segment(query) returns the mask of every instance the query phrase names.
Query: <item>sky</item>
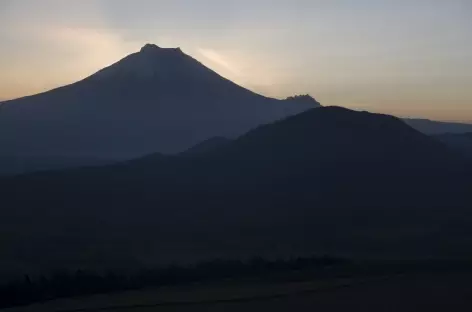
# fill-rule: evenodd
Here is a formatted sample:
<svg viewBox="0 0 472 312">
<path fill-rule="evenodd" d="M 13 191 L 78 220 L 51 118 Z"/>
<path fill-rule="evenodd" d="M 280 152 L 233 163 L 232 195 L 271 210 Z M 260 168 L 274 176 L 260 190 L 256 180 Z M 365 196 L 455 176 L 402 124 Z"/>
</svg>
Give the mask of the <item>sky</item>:
<svg viewBox="0 0 472 312">
<path fill-rule="evenodd" d="M 472 0 L 215 0 L 0 0 L 0 99 L 9 99 L 37 93 L 82 79 L 132 53 L 137 51 L 146 43 L 153 43 L 163 47 L 178 47 L 222 75 L 252 90 L 265 95 L 282 98 L 296 94 L 310 94 L 324 105 L 336 105 L 404 116 L 472 122 Z"/>
</svg>

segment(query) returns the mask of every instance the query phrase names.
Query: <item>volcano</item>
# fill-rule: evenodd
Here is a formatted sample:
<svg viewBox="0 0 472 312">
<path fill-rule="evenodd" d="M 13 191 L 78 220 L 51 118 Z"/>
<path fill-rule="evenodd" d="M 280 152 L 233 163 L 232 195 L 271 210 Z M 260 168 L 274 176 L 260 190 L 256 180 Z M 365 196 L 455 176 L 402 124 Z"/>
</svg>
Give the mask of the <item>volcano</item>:
<svg viewBox="0 0 472 312">
<path fill-rule="evenodd" d="M 234 138 L 262 124 L 269 123 L 321 105 L 311 97 L 293 97 L 283 100 L 268 98 L 250 91 L 224 78 L 184 53 L 178 48 L 162 48 L 148 43 L 138 52 L 130 55 L 110 66 L 78 82 L 40 94 L 4 102 L 0 111 L 0 156 L 6 158 L 25 157 L 91 159 L 128 159 L 156 152 L 168 154 L 181 152 L 198 143 L 213 137 Z"/>
</svg>

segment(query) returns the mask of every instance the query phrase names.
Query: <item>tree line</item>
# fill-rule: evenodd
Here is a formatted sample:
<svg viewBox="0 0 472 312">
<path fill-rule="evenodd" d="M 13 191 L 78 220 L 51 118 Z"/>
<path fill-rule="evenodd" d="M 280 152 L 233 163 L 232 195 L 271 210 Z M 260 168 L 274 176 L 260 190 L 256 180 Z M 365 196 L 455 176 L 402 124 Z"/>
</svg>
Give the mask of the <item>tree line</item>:
<svg viewBox="0 0 472 312">
<path fill-rule="evenodd" d="M 337 267 L 350 263 L 346 260 L 338 258 L 323 256 L 325 257 L 309 257 L 280 260 L 268 260 L 261 258 L 255 258 L 247 261 L 231 260 L 217 260 L 186 266 L 173 265 L 168 267 L 155 269 L 146 269 L 133 273 L 123 273 L 115 272 L 101 273 L 83 270 L 78 270 L 74 272 L 59 272 L 46 276 L 40 276 L 32 277 L 28 275 L 0 285 L 0 308 L 4 308 L 21 305 L 26 305 L 61 298 L 90 295 L 158 287 L 193 283 L 198 282 L 229 279 L 234 278 L 275 276 L 279 273 L 279 278 L 294 277 L 293 272 L 311 269 L 321 274 L 329 268 Z M 290 273 L 284 277 L 283 273 Z"/>
</svg>

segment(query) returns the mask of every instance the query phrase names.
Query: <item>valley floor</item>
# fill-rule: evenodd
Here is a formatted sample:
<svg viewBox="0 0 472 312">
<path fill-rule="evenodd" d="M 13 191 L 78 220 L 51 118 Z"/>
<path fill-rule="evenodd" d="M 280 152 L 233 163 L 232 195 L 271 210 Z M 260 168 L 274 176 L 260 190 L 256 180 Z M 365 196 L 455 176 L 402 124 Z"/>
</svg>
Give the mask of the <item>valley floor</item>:
<svg viewBox="0 0 472 312">
<path fill-rule="evenodd" d="M 246 312 L 257 311 L 396 311 L 472 311 L 472 273 L 439 273 L 437 274 L 421 274 L 401 275 L 390 277 L 351 280 L 342 279 L 320 282 L 305 282 L 278 284 L 251 284 L 244 285 L 228 283 L 211 285 L 195 285 L 187 287 L 170 288 L 158 291 L 139 291 L 120 294 L 61 300 L 26 307 L 4 310 L 10 312 L 43 312 L 103 311 L 146 312 L 161 311 L 165 312 L 208 311 L 242 311 Z"/>
</svg>

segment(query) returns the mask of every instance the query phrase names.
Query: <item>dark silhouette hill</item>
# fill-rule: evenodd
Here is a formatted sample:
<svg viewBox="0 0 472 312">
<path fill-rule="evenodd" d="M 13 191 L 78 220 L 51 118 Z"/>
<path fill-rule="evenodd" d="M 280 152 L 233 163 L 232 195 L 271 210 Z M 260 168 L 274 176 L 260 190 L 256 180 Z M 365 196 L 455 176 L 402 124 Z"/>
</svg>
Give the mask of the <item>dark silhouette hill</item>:
<svg viewBox="0 0 472 312">
<path fill-rule="evenodd" d="M 2 268 L 8 272 L 41 271 L 63 268 L 86 268 L 101 269 L 146 267 L 174 261 L 189 262 L 211 258 L 241 258 L 259 255 L 270 257 L 310 254 L 328 254 L 364 257 L 405 258 L 469 257 L 471 231 L 470 162 L 435 139 L 413 129 L 395 117 L 348 110 L 340 107 L 327 107 L 313 110 L 270 124 L 259 127 L 232 141 L 201 153 L 172 156 L 157 154 L 111 166 L 40 173 L 0 180 L 2 194 L 1 227 L 4 234 L 2 241 Z"/>
<path fill-rule="evenodd" d="M 0 174 L 17 174 L 33 171 L 102 164 L 104 159 L 109 163 L 126 160 L 157 152 L 167 154 L 179 153 L 205 140 L 215 137 L 226 137 L 232 139 L 260 125 L 270 123 L 321 105 L 309 95 L 294 96 L 283 100 L 268 98 L 250 91 L 220 76 L 180 50 L 161 48 L 148 43 L 139 52 L 131 54 L 118 62 L 78 82 L 33 96 L 2 102 L 0 108 Z M 437 122 L 411 119 L 405 121 L 418 130 L 428 134 L 472 131 L 472 125 Z"/>
<path fill-rule="evenodd" d="M 448 133 L 437 135 L 436 138 L 443 142 L 452 148 L 467 154 L 467 155 L 472 156 L 472 132 L 468 132 L 470 133 Z"/>
<path fill-rule="evenodd" d="M 76 167 L 93 166 L 100 166 L 107 165 L 117 162 L 111 159 L 105 159 L 89 157 L 74 157 L 70 156 L 66 157 L 36 156 L 6 156 L 4 157 L 0 157 L 0 176 L 11 176 L 15 175 L 41 171 L 58 170 Z"/>
<path fill-rule="evenodd" d="M 217 136 L 234 138 L 261 124 L 274 121 L 321 105 L 316 100 L 306 98 L 302 101 L 294 99 L 280 100 L 265 97 L 243 88 L 217 74 L 180 50 L 160 48 L 149 43 L 137 52 L 79 82 L 40 94 L 4 102 L 0 112 L 0 136 L 1 156 L 44 157 L 71 157 L 75 158 L 130 159 L 155 152 L 168 153 L 181 152 L 202 141 Z"/>
<path fill-rule="evenodd" d="M 448 122 L 434 121 L 426 119 L 404 119 L 405 122 L 412 127 L 426 134 L 433 135 L 443 134 L 448 133 L 463 133 L 472 132 L 472 124 L 462 123 Z"/>
<path fill-rule="evenodd" d="M 222 137 L 214 137 L 199 143 L 180 154 L 181 155 L 191 156 L 198 155 L 204 155 L 208 153 L 213 152 L 224 147 L 232 142 L 232 140 Z"/>
</svg>

